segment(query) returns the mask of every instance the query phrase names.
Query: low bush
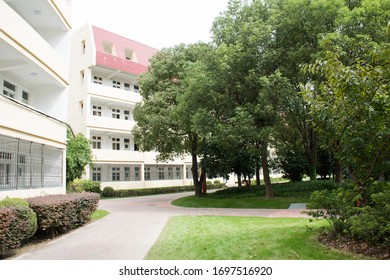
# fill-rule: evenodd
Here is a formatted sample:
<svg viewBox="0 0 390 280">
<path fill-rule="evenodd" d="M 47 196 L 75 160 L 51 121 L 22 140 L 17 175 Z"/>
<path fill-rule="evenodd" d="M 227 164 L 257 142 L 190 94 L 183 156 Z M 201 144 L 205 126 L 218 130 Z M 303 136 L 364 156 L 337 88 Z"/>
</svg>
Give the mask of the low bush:
<svg viewBox="0 0 390 280">
<path fill-rule="evenodd" d="M 102 196 L 107 198 L 109 197 L 113 197 L 115 196 L 115 192 L 113 188 L 108 186 L 106 188 L 105 186 L 102 192 Z"/>
<path fill-rule="evenodd" d="M 19 247 L 26 241 L 34 235 L 37 229 L 37 219 L 36 215 L 32 209 L 28 207 L 28 202 L 22 199 L 18 198 L 8 198 L 0 201 L 0 254 L 5 254 L 11 250 Z"/>
<path fill-rule="evenodd" d="M 38 227 L 37 234 L 42 235 L 48 235 L 52 236 L 63 233 L 80 226 L 88 222 L 92 213 L 96 210 L 101 195 L 93 193 L 72 193 L 74 194 L 60 195 L 50 195 L 41 197 L 29 198 L 28 201 L 31 207 L 37 215 L 38 223 Z"/>
<path fill-rule="evenodd" d="M 317 191 L 312 194 L 311 199 L 312 205 L 319 209 L 307 213 L 316 218 L 325 218 L 331 224 L 333 233 L 348 237 L 360 241 L 366 242 L 370 244 L 382 244 L 388 246 L 390 245 L 390 182 L 375 182 L 367 188 L 368 197 L 367 201 L 362 201 L 362 197 L 358 190 L 352 185 L 344 185 L 336 190 L 326 191 Z"/>
<path fill-rule="evenodd" d="M 129 189 L 113 190 L 114 192 L 112 196 L 111 194 L 111 190 L 107 190 L 109 191 L 111 196 L 106 196 L 104 193 L 104 189 L 102 195 L 105 197 L 123 197 L 144 196 L 151 195 L 164 194 L 184 192 L 190 192 L 195 191 L 194 187 L 195 186 L 192 185 L 188 186 L 179 186 L 163 187 L 149 188 L 133 189 Z M 226 183 L 221 183 L 215 184 L 207 185 L 207 189 L 211 190 L 212 189 L 220 189 L 226 187 Z M 103 188 L 106 189 L 107 187 Z"/>
<path fill-rule="evenodd" d="M 332 181 L 328 180 L 329 181 L 308 181 L 298 182 L 276 183 L 271 185 L 276 196 L 309 196 L 313 191 L 320 190 L 328 190 L 336 188 L 336 184 Z M 215 198 L 233 198 L 231 197 L 239 198 L 259 196 L 265 196 L 265 188 L 263 185 L 261 186 L 252 185 L 251 187 L 237 187 L 227 188 L 216 192 L 210 195 Z"/>
<path fill-rule="evenodd" d="M 75 179 L 75 180 L 68 184 L 67 187 L 67 192 L 70 193 L 80 193 L 84 191 L 86 192 L 101 193 L 101 183 L 99 182 L 89 180 Z"/>
</svg>

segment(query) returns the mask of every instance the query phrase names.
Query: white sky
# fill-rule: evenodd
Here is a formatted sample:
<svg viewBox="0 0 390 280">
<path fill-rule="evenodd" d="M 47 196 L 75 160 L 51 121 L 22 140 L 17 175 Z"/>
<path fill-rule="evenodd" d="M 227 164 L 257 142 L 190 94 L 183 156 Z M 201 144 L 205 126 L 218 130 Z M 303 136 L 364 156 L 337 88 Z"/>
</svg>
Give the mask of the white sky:
<svg viewBox="0 0 390 280">
<path fill-rule="evenodd" d="M 72 9 L 73 29 L 76 30 L 81 26 L 88 22 L 96 26 L 155 48 L 160 49 L 164 47 L 172 47 L 180 43 L 195 43 L 199 41 L 208 42 L 211 35 L 210 30 L 214 19 L 222 12 L 226 10 L 228 0 L 104 0 L 72 0 Z"/>
</svg>

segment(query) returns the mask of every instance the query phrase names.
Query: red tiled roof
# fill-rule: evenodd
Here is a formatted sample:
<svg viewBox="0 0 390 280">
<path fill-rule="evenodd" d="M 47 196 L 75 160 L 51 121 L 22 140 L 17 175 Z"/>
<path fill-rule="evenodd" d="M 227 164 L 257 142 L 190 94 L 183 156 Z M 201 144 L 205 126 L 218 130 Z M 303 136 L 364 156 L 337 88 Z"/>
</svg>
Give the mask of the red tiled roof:
<svg viewBox="0 0 390 280">
<path fill-rule="evenodd" d="M 149 64 L 149 60 L 158 50 L 143 44 L 105 30 L 94 26 L 92 26 L 93 34 L 96 47 L 96 65 L 102 66 L 130 73 L 136 75 L 142 74 L 147 71 L 147 67 Z M 114 55 L 104 52 L 103 46 L 103 42 L 108 42 L 113 44 L 115 51 Z M 137 58 L 137 62 L 127 60 L 125 56 L 125 49 L 129 49 L 135 52 Z"/>
</svg>

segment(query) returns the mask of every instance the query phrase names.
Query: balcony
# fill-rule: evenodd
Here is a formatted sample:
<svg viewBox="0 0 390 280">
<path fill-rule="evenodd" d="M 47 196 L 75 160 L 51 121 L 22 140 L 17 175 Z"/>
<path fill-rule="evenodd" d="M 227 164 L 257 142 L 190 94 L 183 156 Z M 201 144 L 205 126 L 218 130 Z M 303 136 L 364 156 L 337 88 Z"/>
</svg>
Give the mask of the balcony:
<svg viewBox="0 0 390 280">
<path fill-rule="evenodd" d="M 116 130 L 124 132 L 130 133 L 134 126 L 135 126 L 135 122 L 133 121 L 127 120 L 123 120 L 111 118 L 99 117 L 94 116 L 90 116 L 87 121 L 87 126 L 90 127 L 101 129 Z"/>
<path fill-rule="evenodd" d="M 121 89 L 119 89 L 108 86 L 93 83 L 89 83 L 87 87 L 87 92 L 92 95 L 98 96 L 109 100 L 116 100 L 122 102 L 134 103 L 138 103 L 142 101 L 141 95 L 140 94 L 133 91 L 128 91 Z"/>
<path fill-rule="evenodd" d="M 63 88 L 67 86 L 68 80 L 68 72 L 67 63 L 39 33 L 24 19 L 9 6 L 4 1 L 0 1 L 0 24 L 1 28 L 0 35 L 0 49 L 2 50 L 0 54 L 0 70 L 4 72 L 8 71 L 11 75 L 20 76 L 25 80 L 34 85 L 45 83 L 55 84 Z M 26 4 L 26 0 L 22 3 Z"/>
<path fill-rule="evenodd" d="M 139 162 L 139 163 L 144 161 L 144 154 L 140 152 L 134 151 L 128 151 L 118 150 L 120 151 L 112 150 L 99 150 L 95 149 L 93 150 L 94 158 L 94 162 L 99 163 L 108 163 L 115 162 L 116 164 L 123 163 L 135 162 Z"/>
<path fill-rule="evenodd" d="M 0 95 L 0 121 L 1 119 L 0 131 L 5 128 L 5 134 L 14 137 L 58 147 L 63 148 L 66 143 L 66 125 L 26 105 L 23 105 L 12 99 Z"/>
<path fill-rule="evenodd" d="M 106 67 L 112 69 L 123 71 L 134 75 L 139 75 L 145 73 L 147 70 L 147 66 L 145 66 L 141 64 L 109 54 L 101 52 L 97 52 L 96 55 L 96 64 L 100 66 Z"/>
</svg>

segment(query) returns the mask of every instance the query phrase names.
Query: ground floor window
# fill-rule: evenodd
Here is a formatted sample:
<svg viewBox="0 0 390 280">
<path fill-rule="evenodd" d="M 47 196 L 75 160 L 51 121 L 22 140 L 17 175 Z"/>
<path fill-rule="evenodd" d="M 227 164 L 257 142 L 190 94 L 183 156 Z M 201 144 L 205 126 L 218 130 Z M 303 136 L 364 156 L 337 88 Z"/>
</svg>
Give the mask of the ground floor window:
<svg viewBox="0 0 390 280">
<path fill-rule="evenodd" d="M 63 187 L 63 150 L 45 145 L 0 135 L 0 190 L 9 190 L 37 188 L 59 187 Z"/>
<path fill-rule="evenodd" d="M 140 165 L 134 164 L 119 164 L 115 165 L 107 164 L 95 164 L 92 170 L 91 169 L 91 174 L 90 179 L 94 181 L 108 182 L 139 181 L 141 180 L 140 175 Z"/>
<path fill-rule="evenodd" d="M 145 181 L 154 180 L 177 180 L 182 179 L 183 166 L 173 165 L 145 165 Z"/>
<path fill-rule="evenodd" d="M 109 182 L 113 182 L 140 181 L 142 180 L 141 176 L 143 171 L 144 179 L 145 181 L 164 180 L 178 180 L 183 179 L 183 165 L 145 165 L 143 170 L 140 164 L 95 164 L 91 170 L 90 179 L 94 181 Z"/>
</svg>

